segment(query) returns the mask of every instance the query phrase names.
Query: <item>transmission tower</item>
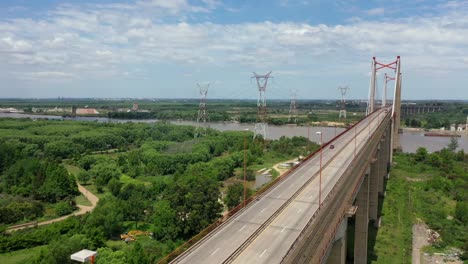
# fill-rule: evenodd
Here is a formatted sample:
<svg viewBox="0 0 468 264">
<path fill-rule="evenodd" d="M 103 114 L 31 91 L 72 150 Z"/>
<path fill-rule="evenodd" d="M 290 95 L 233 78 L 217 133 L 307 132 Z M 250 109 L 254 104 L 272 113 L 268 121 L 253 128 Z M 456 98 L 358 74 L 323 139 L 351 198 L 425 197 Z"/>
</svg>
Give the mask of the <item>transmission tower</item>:
<svg viewBox="0 0 468 264">
<path fill-rule="evenodd" d="M 264 139 L 266 139 L 267 131 L 267 114 L 266 93 L 266 89 L 268 81 L 270 77 L 271 71 L 264 75 L 259 75 L 253 72 L 254 76 L 251 78 L 255 78 L 256 80 L 259 93 L 257 104 L 258 110 L 257 118 L 254 130 L 254 138 L 259 135 L 263 136 Z"/>
<path fill-rule="evenodd" d="M 292 121 L 295 123 L 297 123 L 297 104 L 296 106 L 297 91 L 295 90 L 291 90 L 291 102 L 289 112 L 289 116 L 288 121 L 289 123 Z"/>
<path fill-rule="evenodd" d="M 200 99 L 198 115 L 197 120 L 197 128 L 195 133 L 195 137 L 201 136 L 202 135 L 206 135 L 207 121 L 209 121 L 208 113 L 207 111 L 206 104 L 206 100 L 208 92 L 209 86 L 210 88 L 211 83 L 207 83 L 203 84 L 197 83 L 199 90 Z"/>
<path fill-rule="evenodd" d="M 345 98 L 347 91 L 347 90 L 351 89 L 347 86 L 339 86 L 338 89 L 340 91 L 341 95 L 341 108 L 339 114 L 339 119 L 343 118 L 342 117 L 346 120 L 347 116 L 346 109 L 346 102 Z"/>
</svg>

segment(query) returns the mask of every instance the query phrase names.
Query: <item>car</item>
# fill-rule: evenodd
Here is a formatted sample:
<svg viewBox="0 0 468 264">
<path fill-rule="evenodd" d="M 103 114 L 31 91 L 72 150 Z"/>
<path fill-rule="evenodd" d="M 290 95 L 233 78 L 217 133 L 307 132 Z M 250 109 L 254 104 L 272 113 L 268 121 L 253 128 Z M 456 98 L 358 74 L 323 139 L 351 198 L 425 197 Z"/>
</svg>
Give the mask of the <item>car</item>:
<svg viewBox="0 0 468 264">
<path fill-rule="evenodd" d="M 334 145 L 332 143 L 330 146 L 330 149 L 334 149 Z"/>
</svg>

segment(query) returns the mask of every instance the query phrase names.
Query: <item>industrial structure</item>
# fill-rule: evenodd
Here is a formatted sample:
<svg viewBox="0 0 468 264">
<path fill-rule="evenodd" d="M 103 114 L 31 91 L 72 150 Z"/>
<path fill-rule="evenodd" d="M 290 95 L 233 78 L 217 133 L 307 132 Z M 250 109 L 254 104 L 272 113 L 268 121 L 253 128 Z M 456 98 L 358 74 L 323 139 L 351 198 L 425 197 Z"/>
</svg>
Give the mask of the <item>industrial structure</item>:
<svg viewBox="0 0 468 264">
<path fill-rule="evenodd" d="M 266 90 L 269 78 L 271 78 L 271 71 L 264 75 L 259 75 L 253 71 L 254 76 L 251 78 L 255 78 L 258 89 L 259 94 L 258 95 L 257 105 L 258 109 L 257 118 L 254 130 L 254 138 L 260 135 L 264 138 L 268 137 L 267 136 L 268 116 L 266 98 Z"/>
<path fill-rule="evenodd" d="M 349 91 L 349 87 L 347 86 L 339 86 L 338 89 L 340 91 L 341 97 L 341 106 L 339 114 L 339 119 L 344 118 L 346 121 L 347 116 L 346 109 L 346 100 L 345 98 L 346 94 L 348 89 Z"/>
<path fill-rule="evenodd" d="M 291 90 L 291 101 L 290 105 L 288 121 L 289 123 L 294 122 L 292 123 L 297 123 L 297 107 L 296 103 L 297 95 L 297 90 Z"/>
<path fill-rule="evenodd" d="M 378 228 L 380 222 L 378 209 L 379 199 L 383 198 L 385 190 L 385 182 L 388 178 L 392 152 L 397 147 L 398 127 L 399 123 L 401 86 L 400 58 L 388 65 L 378 63 L 373 59 L 374 75 L 370 78 L 375 81 L 375 73 L 382 65 L 396 70 L 395 93 L 392 106 L 375 107 L 375 98 L 370 97 L 368 115 L 363 119 L 329 141 L 321 145 L 320 149 L 312 153 L 299 164 L 272 182 L 268 188 L 262 190 L 202 232 L 206 234 L 191 240 L 160 262 L 164 263 L 231 263 L 338 263 L 343 264 L 350 260 L 360 264 L 368 263 L 367 258 L 369 222 Z M 354 228 L 354 247 L 352 251 L 347 250 L 348 240 L 347 233 L 348 228 Z M 348 226 L 348 219 L 353 219 L 354 227 Z M 375 95 L 375 84 L 369 93 Z"/>
<path fill-rule="evenodd" d="M 197 83 L 199 90 L 200 99 L 199 106 L 197 121 L 197 125 L 195 133 L 195 137 L 200 137 L 198 136 L 206 135 L 206 132 L 208 125 L 209 118 L 207 110 L 206 101 L 208 90 L 211 84 L 210 82 L 206 83 Z"/>
</svg>

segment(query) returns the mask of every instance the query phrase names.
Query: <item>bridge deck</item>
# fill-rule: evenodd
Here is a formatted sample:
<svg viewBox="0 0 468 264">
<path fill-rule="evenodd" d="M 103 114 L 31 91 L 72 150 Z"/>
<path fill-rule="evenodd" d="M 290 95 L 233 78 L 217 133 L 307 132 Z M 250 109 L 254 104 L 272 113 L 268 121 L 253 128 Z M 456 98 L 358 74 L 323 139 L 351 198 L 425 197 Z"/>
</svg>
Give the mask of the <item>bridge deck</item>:
<svg viewBox="0 0 468 264">
<path fill-rule="evenodd" d="M 281 182 L 272 188 L 259 200 L 254 202 L 219 228 L 215 230 L 205 239 L 174 260 L 173 263 L 280 263 L 283 258 L 309 220 L 315 215 L 319 207 L 320 152 L 316 155 L 303 163 L 297 169 Z M 322 154 L 322 203 L 342 174 L 346 171 L 354 156 L 366 143 L 370 136 L 376 129 L 385 115 L 384 110 L 379 110 L 333 141 L 334 149 L 324 148 Z"/>
</svg>

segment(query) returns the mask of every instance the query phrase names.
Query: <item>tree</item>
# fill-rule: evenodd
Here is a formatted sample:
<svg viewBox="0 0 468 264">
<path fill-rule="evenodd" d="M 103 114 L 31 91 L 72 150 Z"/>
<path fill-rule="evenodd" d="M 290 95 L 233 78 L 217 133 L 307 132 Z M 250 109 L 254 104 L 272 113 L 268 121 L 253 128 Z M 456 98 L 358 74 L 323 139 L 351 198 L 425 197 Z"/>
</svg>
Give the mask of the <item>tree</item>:
<svg viewBox="0 0 468 264">
<path fill-rule="evenodd" d="M 163 241 L 170 240 L 176 240 L 181 232 L 181 228 L 177 224 L 177 214 L 176 210 L 171 207 L 170 203 L 166 200 L 160 200 L 155 204 L 154 209 L 153 219 L 154 227 L 154 236 L 159 239 Z"/>
<path fill-rule="evenodd" d="M 415 161 L 421 162 L 419 161 L 424 161 L 426 160 L 428 156 L 428 152 L 426 148 L 422 147 L 419 147 L 416 151 L 415 155 L 414 156 Z"/>
<path fill-rule="evenodd" d="M 114 196 L 118 196 L 120 192 L 122 184 L 119 179 L 115 178 L 113 178 L 108 182 L 107 187 L 109 190 Z"/>
<path fill-rule="evenodd" d="M 87 218 L 86 223 L 87 229 L 91 232 L 102 231 L 102 233 L 106 238 L 110 238 L 118 235 L 122 231 L 123 213 L 123 208 L 121 203 L 116 197 L 110 196 L 101 199 L 92 214 Z M 92 230 L 97 229 L 99 230 Z"/>
<path fill-rule="evenodd" d="M 91 175 L 86 171 L 81 171 L 77 174 L 77 178 L 80 183 L 84 185 L 86 185 L 91 178 Z"/>
<path fill-rule="evenodd" d="M 468 225 L 468 201 L 459 201 L 456 203 L 455 214 L 455 218 L 465 225 Z"/>
<path fill-rule="evenodd" d="M 458 142 L 458 138 L 455 137 L 451 137 L 450 142 L 447 147 L 450 151 L 454 152 L 458 147 L 459 146 Z"/>
<path fill-rule="evenodd" d="M 102 191 L 102 188 L 107 185 L 109 181 L 113 178 L 119 179 L 118 178 L 120 177 L 121 173 L 120 169 L 113 163 L 98 163 L 94 165 L 93 165 L 91 169 L 90 168 L 90 173 L 95 179 L 95 183 L 98 190 Z"/>
<path fill-rule="evenodd" d="M 148 264 L 149 262 L 149 260 L 146 253 L 144 252 L 143 248 L 139 242 L 135 242 L 132 249 L 128 255 L 127 260 L 128 258 L 128 264 Z"/>
<path fill-rule="evenodd" d="M 113 251 L 112 249 L 105 247 L 97 249 L 98 256 L 95 263 L 98 264 L 128 264 L 127 255 L 129 255 L 125 252 L 120 250 L 116 251 Z"/>
<path fill-rule="evenodd" d="M 204 175 L 197 176 L 183 175 L 172 185 L 168 189 L 166 194 L 172 208 L 175 209 L 177 217 L 176 223 L 181 229 L 181 233 L 180 237 L 186 238 L 195 235 L 218 218 L 222 208 L 218 200 L 220 194 L 219 191 L 219 185 L 217 180 Z"/>
<path fill-rule="evenodd" d="M 237 182 L 233 184 L 228 186 L 227 192 L 224 201 L 229 210 L 235 207 L 242 202 L 243 195 L 244 189 L 243 184 Z"/>
</svg>

